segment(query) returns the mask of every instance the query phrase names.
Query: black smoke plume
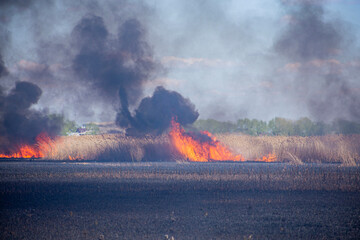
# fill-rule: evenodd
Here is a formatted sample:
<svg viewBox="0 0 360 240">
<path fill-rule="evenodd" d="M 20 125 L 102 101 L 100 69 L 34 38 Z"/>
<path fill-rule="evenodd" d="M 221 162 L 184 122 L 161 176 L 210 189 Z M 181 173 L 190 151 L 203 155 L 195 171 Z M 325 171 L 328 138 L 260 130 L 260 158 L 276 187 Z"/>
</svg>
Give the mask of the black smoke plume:
<svg viewBox="0 0 360 240">
<path fill-rule="evenodd" d="M 0 53 L 0 79 L 3 75 L 4 76 L 8 74 L 8 71 L 6 67 L 5 66 L 4 62 L 2 58 L 2 56 Z"/>
<path fill-rule="evenodd" d="M 91 84 L 94 89 L 99 89 L 107 97 L 111 99 L 119 98 L 121 104 L 121 108 L 117 114 L 116 123 L 120 126 L 128 128 L 128 133 L 135 134 L 152 133 L 159 134 L 169 127 L 172 118 L 176 117 L 181 124 L 185 125 L 194 122 L 199 115 L 195 109 L 194 105 L 187 99 L 183 98 L 179 93 L 168 91 L 161 87 L 157 88 L 152 97 L 144 98 L 133 116 L 128 108 L 134 105 L 142 94 L 143 84 L 148 81 L 152 80 L 154 75 L 161 69 L 159 64 L 154 60 L 152 50 L 145 40 L 145 32 L 138 20 L 134 19 L 127 20 L 120 25 L 117 36 L 112 38 L 109 33 L 102 18 L 94 15 L 85 16 L 85 17 L 74 27 L 73 34 L 74 43 L 79 50 L 73 62 L 73 70 Z"/>
<path fill-rule="evenodd" d="M 35 2 L 38 4 L 46 4 L 51 1 L 15 0 L 5 0 L 0 2 L 0 78 L 1 82 L 0 87 L 0 154 L 11 154 L 17 152 L 22 145 L 31 145 L 36 143 L 36 139 L 39 134 L 45 133 L 50 137 L 56 137 L 60 132 L 63 125 L 63 117 L 58 115 L 51 115 L 45 110 L 40 111 L 32 108 L 39 100 L 42 94 L 41 88 L 36 84 L 26 81 L 17 81 L 19 76 L 14 76 L 6 67 L 2 57 L 2 53 L 6 53 L 9 43 L 11 43 L 11 32 L 7 28 L 9 23 L 14 15 L 27 10 L 33 6 Z M 14 84 L 15 81 L 15 86 L 11 89 L 8 88 Z"/>
<path fill-rule="evenodd" d="M 341 24 L 338 22 L 332 22 L 324 20 L 324 10 L 322 5 L 311 3 L 304 3 L 288 9 L 290 20 L 288 27 L 282 34 L 275 44 L 275 49 L 276 51 L 294 61 L 303 61 L 315 59 L 326 59 L 330 57 L 336 56 L 337 52 L 343 47 L 343 38 L 341 30 Z"/>
<path fill-rule="evenodd" d="M 24 8 L 28 7 L 32 4 L 33 0 L 1 0 L 0 3 L 0 7 L 4 7 L 13 6 L 19 8 Z"/>
<path fill-rule="evenodd" d="M 56 136 L 61 131 L 62 123 L 62 118 L 60 117 L 49 118 L 46 112 L 37 111 L 30 108 L 33 105 L 37 103 L 43 91 L 35 84 L 28 82 L 17 82 L 14 88 L 7 95 L 0 91 L 0 149 L 1 153 L 8 154 L 18 150 L 18 147 L 24 144 L 34 144 L 37 136 L 41 133 L 45 132 L 51 137 Z"/>
<path fill-rule="evenodd" d="M 300 91 L 302 94 L 302 98 L 307 104 L 310 114 L 318 120 L 325 121 L 330 121 L 341 116 L 343 118 L 350 120 L 360 121 L 360 95 L 352 87 L 351 80 L 358 77 L 348 68 L 345 55 L 355 48 L 352 43 L 352 37 L 345 23 L 339 20 L 328 18 L 321 2 L 315 3 L 311 1 L 296 1 L 296 3 L 284 5 L 289 19 L 287 27 L 278 38 L 274 45 L 274 50 L 287 60 L 288 64 L 296 65 L 295 76 L 292 86 L 295 92 L 295 97 Z"/>
<path fill-rule="evenodd" d="M 183 97 L 178 93 L 174 91 L 169 91 L 162 87 L 157 87 L 153 95 L 154 96 L 144 98 L 135 112 L 135 116 L 133 118 L 130 113 L 128 114 L 118 113 L 116 121 L 118 125 L 125 127 L 130 127 L 127 132 L 130 134 L 143 134 L 145 133 L 160 134 L 169 128 L 172 118 L 173 118 L 182 125 L 191 124 L 198 118 L 199 114 L 196 110 L 194 105 L 190 101 L 190 100 Z"/>
<path fill-rule="evenodd" d="M 94 15 L 85 16 L 75 27 L 73 33 L 74 44 L 80 49 L 73 62 L 73 68 L 76 73 L 83 77 L 84 81 L 88 81 L 95 89 L 99 89 L 103 93 L 104 97 L 112 100 L 120 98 L 121 108 L 120 112 L 124 115 L 130 115 L 129 106 L 133 105 L 139 98 L 142 94 L 142 85 L 146 82 L 151 80 L 159 66 L 153 58 L 153 54 L 151 49 L 145 39 L 145 32 L 138 20 L 134 19 L 129 19 L 122 23 L 119 27 L 117 36 L 110 36 L 102 18 Z"/>
</svg>

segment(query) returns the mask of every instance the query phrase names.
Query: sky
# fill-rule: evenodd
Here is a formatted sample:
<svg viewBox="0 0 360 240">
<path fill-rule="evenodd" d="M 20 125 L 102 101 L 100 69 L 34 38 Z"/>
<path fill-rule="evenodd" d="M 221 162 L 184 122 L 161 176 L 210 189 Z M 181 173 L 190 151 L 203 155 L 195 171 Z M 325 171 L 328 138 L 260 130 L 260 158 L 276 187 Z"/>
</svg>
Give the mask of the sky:
<svg viewBox="0 0 360 240">
<path fill-rule="evenodd" d="M 240 118 L 253 118 L 269 120 L 275 117 L 294 119 L 308 117 L 316 121 L 329 121 L 339 118 L 360 122 L 360 40 L 360 0 L 225 0 L 221 1 L 213 0 L 166 0 L 131 0 L 31 1 L 1 1 L 0 2 L 0 53 L 7 72 L 0 80 L 0 84 L 6 93 L 19 81 L 27 81 L 37 84 L 42 90 L 42 96 L 34 108 L 63 114 L 68 118 L 77 122 L 114 121 L 120 105 L 118 94 L 102 87 L 101 83 L 90 80 L 93 76 L 79 72 L 76 64 L 84 48 L 79 42 L 85 40 L 78 37 L 78 29 L 84 19 L 99 17 L 106 29 L 106 43 L 102 47 L 107 49 L 106 56 L 111 55 L 112 44 L 121 38 L 119 29 L 130 19 L 135 19 L 141 28 L 142 59 L 150 59 L 153 64 L 135 85 L 131 85 L 128 93 L 130 110 L 134 111 L 143 97 L 151 96 L 157 85 L 178 92 L 194 104 L 202 119 L 212 118 L 223 121 L 235 121 Z M 125 61 L 123 66 L 133 66 L 138 61 Z M 145 67 L 139 66 L 140 72 Z"/>
</svg>

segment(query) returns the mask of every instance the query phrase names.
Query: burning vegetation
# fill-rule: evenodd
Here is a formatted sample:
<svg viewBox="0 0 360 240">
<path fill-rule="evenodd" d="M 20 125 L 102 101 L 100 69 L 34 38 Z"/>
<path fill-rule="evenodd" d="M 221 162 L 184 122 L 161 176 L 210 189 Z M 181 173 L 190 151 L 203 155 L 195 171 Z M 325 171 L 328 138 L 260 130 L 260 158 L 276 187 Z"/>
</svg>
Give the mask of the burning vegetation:
<svg viewBox="0 0 360 240">
<path fill-rule="evenodd" d="M 224 161 L 242 162 L 246 160 L 268 162 L 289 160 L 296 163 L 308 161 L 328 159 L 353 165 L 359 158 L 358 146 L 339 137 L 344 146 L 329 158 L 324 152 L 334 153 L 333 148 L 341 145 L 327 142 L 317 138 L 307 139 L 289 139 L 273 144 L 268 141 L 270 138 L 259 141 L 245 136 L 221 136 L 217 139 L 209 132 L 186 132 L 183 128 L 195 122 L 199 116 L 194 104 L 178 92 L 168 90 L 161 86 L 156 87 L 152 96 L 142 98 L 144 86 L 163 72 L 161 64 L 154 56 L 152 49 L 146 38 L 146 30 L 137 18 L 124 19 L 118 23 L 117 34 L 109 32 L 104 20 L 101 16 L 90 14 L 84 16 L 73 28 L 69 38 L 71 42 L 70 66 L 69 70 L 74 78 L 101 96 L 105 102 L 117 103 L 115 124 L 126 131 L 125 135 L 120 134 L 89 136 L 80 136 L 58 137 L 64 123 L 62 117 L 50 117 L 46 111 L 36 110 L 30 107 L 38 103 L 42 90 L 37 84 L 18 80 L 13 88 L 6 92 L 0 87 L 0 158 L 37 158 L 63 160 L 142 161 L 188 161 L 201 162 Z M 293 48 L 288 38 L 292 31 L 285 33 L 276 45 L 277 51 L 285 55 Z M 0 78 L 9 74 L 0 54 Z M 252 131 L 245 123 L 239 122 L 239 126 Z M 278 119 L 273 125 L 275 130 L 281 121 Z M 294 148 L 293 141 L 298 141 L 302 144 Z M 303 149 L 311 153 L 311 157 L 302 153 Z M 312 59 L 312 56 L 305 56 L 305 60 Z M 360 142 L 355 135 L 356 142 Z M 236 139 L 233 143 L 231 137 Z"/>
<path fill-rule="evenodd" d="M 55 148 L 55 142 L 52 138 L 51 139 L 47 133 L 40 133 L 36 138 L 35 143 L 30 145 L 31 144 L 21 144 L 17 146 L 14 146 L 13 149 L 9 150 L 9 154 L 1 153 L 0 154 L 0 158 L 11 158 L 22 159 L 20 158 L 26 159 L 43 158 L 47 157 L 47 153 L 53 148 Z"/>
<path fill-rule="evenodd" d="M 31 108 L 32 105 L 37 103 L 43 91 L 35 84 L 28 82 L 17 82 L 14 88 L 7 95 L 0 91 L 0 156 L 3 158 L 40 158 L 45 156 L 40 146 L 43 142 L 49 142 L 60 133 L 63 119 L 60 117 L 51 117 L 44 111 L 38 111 Z"/>
<path fill-rule="evenodd" d="M 25 146 L 21 146 L 19 150 L 9 154 L 0 154 L 0 158 L 17 158 L 15 159 L 24 158 L 40 158 L 44 157 L 44 155 L 36 146 L 32 147 L 34 146 L 23 145 Z"/>
<path fill-rule="evenodd" d="M 2 153 L 1 158 L 31 158 L 40 157 L 41 159 L 64 160 L 72 160 L 79 161 L 83 160 L 125 162 L 170 161 L 184 162 L 185 161 L 195 161 L 182 153 L 177 147 L 172 139 L 171 134 L 181 130 L 182 137 L 186 136 L 197 144 L 203 144 L 204 141 L 199 140 L 198 134 L 191 133 L 187 133 L 178 125 L 179 129 L 172 129 L 169 134 L 164 134 L 156 136 L 147 135 L 143 137 L 132 137 L 121 134 L 86 135 L 80 136 L 61 136 L 54 139 L 48 138 L 43 135 L 37 138 L 37 143 L 32 145 L 23 145 L 12 152 L 11 155 Z M 231 154 L 234 158 L 241 155 L 245 161 L 278 162 L 288 162 L 293 164 L 314 163 L 337 163 L 348 166 L 355 166 L 360 163 L 360 135 L 333 135 L 308 137 L 264 136 L 253 136 L 234 134 L 216 134 L 217 145 L 221 145 L 226 152 Z M 200 147 L 202 154 L 209 150 L 205 144 Z M 204 161 L 214 161 L 214 157 L 207 159 L 203 158 Z M 30 154 L 20 148 L 33 150 Z M 231 160 L 229 157 L 223 159 Z"/>
<path fill-rule="evenodd" d="M 176 149 L 187 159 L 190 161 L 198 162 L 219 161 L 244 161 L 244 157 L 240 155 L 234 155 L 228 148 L 223 145 L 214 137 L 208 132 L 190 133 L 186 133 L 184 129 L 173 119 L 171 123 L 171 129 L 170 133 L 171 140 Z"/>
<path fill-rule="evenodd" d="M 24 144 L 16 145 L 7 153 L 1 153 L 0 158 L 13 158 L 17 159 L 24 158 L 36 158 L 60 160 L 89 160 L 112 161 L 182 161 L 203 162 L 226 161 L 232 161 L 236 162 L 245 161 L 245 158 L 239 154 L 235 154 L 227 147 L 221 143 L 210 132 L 186 132 L 177 121 L 173 118 L 170 123 L 170 129 L 169 134 L 162 134 L 161 136 L 149 135 L 144 135 L 140 138 L 120 135 L 119 134 L 99 135 L 91 136 L 92 144 L 87 143 L 84 145 L 80 142 L 89 140 L 78 136 L 51 137 L 46 133 L 40 133 L 36 138 L 34 144 Z M 270 154 L 257 159 L 255 161 L 271 162 L 276 160 L 275 154 Z M 78 144 L 86 147 L 77 148 Z M 77 141 L 69 141 L 70 138 Z"/>
</svg>

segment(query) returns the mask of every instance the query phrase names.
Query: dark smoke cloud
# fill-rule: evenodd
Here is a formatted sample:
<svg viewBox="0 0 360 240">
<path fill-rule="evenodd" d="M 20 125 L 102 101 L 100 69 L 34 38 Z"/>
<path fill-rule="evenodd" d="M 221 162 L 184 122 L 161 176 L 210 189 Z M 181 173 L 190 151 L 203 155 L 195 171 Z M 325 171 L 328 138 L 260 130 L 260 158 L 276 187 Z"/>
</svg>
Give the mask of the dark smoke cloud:
<svg viewBox="0 0 360 240">
<path fill-rule="evenodd" d="M 82 76 L 84 81 L 89 81 L 93 88 L 101 91 L 105 98 L 116 99 L 120 98 L 121 108 L 120 113 L 129 119 L 130 114 L 129 107 L 135 104 L 142 94 L 143 86 L 144 83 L 151 80 L 159 67 L 158 63 L 154 60 L 152 51 L 145 39 L 145 31 L 137 19 L 128 19 L 119 26 L 117 37 L 110 37 L 107 29 L 102 18 L 94 15 L 88 15 L 83 18 L 75 27 L 73 31 L 73 39 L 79 50 L 73 62 L 73 68 L 75 72 Z"/>
<path fill-rule="evenodd" d="M 33 2 L 33 0 L 1 0 L 0 3 L 0 7 L 5 7 L 14 6 L 20 8 L 26 8 L 30 6 Z"/>
<path fill-rule="evenodd" d="M 164 71 L 162 67 L 154 57 L 152 49 L 147 42 L 145 28 L 133 14 L 124 14 L 120 17 L 116 14 L 116 22 L 110 22 L 102 17 L 103 13 L 100 5 L 94 8 L 88 9 L 91 14 L 87 14 L 72 26 L 71 36 L 58 39 L 45 39 L 46 25 L 40 24 L 41 17 L 36 14 L 41 8 L 34 2 L 26 4 L 20 1 L 12 4 L 6 4 L 7 8 L 17 8 L 22 9 L 34 16 L 35 30 L 40 33 L 34 36 L 38 45 L 38 60 L 22 59 L 14 64 L 19 78 L 36 83 L 48 92 L 47 96 L 50 101 L 49 97 L 56 95 L 48 93 L 50 88 L 51 93 L 59 91 L 70 98 L 77 99 L 70 94 L 75 93 L 82 99 L 81 106 L 78 100 L 73 103 L 80 115 L 84 115 L 84 109 L 93 110 L 93 101 L 108 103 L 120 102 L 120 106 L 114 104 L 118 110 L 117 117 L 119 125 L 133 128 L 142 133 L 159 133 L 169 126 L 172 116 L 176 116 L 183 125 L 195 121 L 198 115 L 191 103 L 176 92 L 172 92 L 159 88 L 154 94 L 153 98 L 147 98 L 142 101 L 137 111 L 132 115 L 131 110 L 138 104 L 143 93 L 144 84 L 152 80 Z M 39 99 L 29 99 L 25 102 L 29 106 L 37 103 Z M 171 107 L 176 109 L 167 109 L 161 101 L 170 101 Z M 82 8 L 82 5 L 70 4 L 75 9 Z M 130 6 L 124 0 L 121 6 Z M 162 118 L 158 117 L 163 113 L 169 114 Z M 161 114 L 153 117 L 153 113 Z M 154 119 L 159 123 L 150 122 Z M 4 13 L 9 20 L 9 15 Z M 38 30 L 38 24 L 41 30 Z"/>
<path fill-rule="evenodd" d="M 107 97 L 114 98 L 118 96 L 121 104 L 121 108 L 116 117 L 116 123 L 120 126 L 129 128 L 128 134 L 137 134 L 152 133 L 159 134 L 169 127 L 172 118 L 176 117 L 181 124 L 185 125 L 194 122 L 199 115 L 195 109 L 194 105 L 187 99 L 183 98 L 179 93 L 168 91 L 161 87 L 157 88 L 152 97 L 144 98 L 137 109 L 134 117 L 130 111 L 128 106 L 134 106 L 136 102 L 142 94 L 142 88 L 144 83 L 151 80 L 153 76 L 160 68 L 153 58 L 152 50 L 145 40 L 145 32 L 139 21 L 135 19 L 129 19 L 123 22 L 119 27 L 118 33 L 116 37 L 111 38 L 102 18 L 94 15 L 88 15 L 83 18 L 75 27 L 73 31 L 73 39 L 79 50 L 73 62 L 73 68 L 75 72 L 82 76 L 84 81 L 89 81 L 94 89 L 99 89 Z"/>
<path fill-rule="evenodd" d="M 37 103 L 43 91 L 35 84 L 28 82 L 17 82 L 14 88 L 6 95 L 0 91 L 0 149 L 1 153 L 10 153 L 18 150 L 18 147 L 23 144 L 34 144 L 37 136 L 41 133 L 45 132 L 51 137 L 55 136 L 60 132 L 62 125 L 62 118 L 49 118 L 47 113 L 30 109 L 31 106 Z"/>
<path fill-rule="evenodd" d="M 326 59 L 333 56 L 342 48 L 343 40 L 340 23 L 332 22 L 328 22 L 324 20 L 324 10 L 321 5 L 305 3 L 298 6 L 297 5 L 295 10 L 289 12 L 291 21 L 288 27 L 275 44 L 275 50 L 281 54 L 293 60 L 300 61 L 304 61 L 314 59 Z"/>
<path fill-rule="evenodd" d="M 64 114 L 69 118 L 78 122 L 99 121 L 113 121 L 117 111 L 127 126 L 135 125 L 135 109 L 140 103 L 144 88 L 146 95 L 158 84 L 160 77 L 153 82 L 162 72 L 155 58 L 161 59 L 169 68 L 167 76 L 160 76 L 165 88 L 174 89 L 191 97 L 204 118 L 209 117 L 225 120 L 233 120 L 244 117 L 267 119 L 277 116 L 293 118 L 308 116 L 320 120 L 341 117 L 358 120 L 358 98 L 353 89 L 359 86 L 355 72 L 359 73 L 358 63 L 354 63 L 351 70 L 346 64 L 356 59 L 350 59 L 358 50 L 349 51 L 353 46 L 346 24 L 328 14 L 327 9 L 335 9 L 324 5 L 328 1 L 298 0 L 278 0 L 266 1 L 266 7 L 261 9 L 262 3 L 254 1 L 245 4 L 238 1 L 175 1 L 167 2 L 114 0 L 44 1 L 44 0 L 16 1 L 0 1 L 0 50 L 10 74 L 1 78 L 5 93 L 18 81 L 28 81 L 36 84 L 44 91 L 36 107 L 48 107 L 51 111 Z M 288 23 L 278 37 L 279 21 L 285 12 Z M 287 64 L 297 66 L 297 72 L 277 72 Z M 272 43 L 270 39 L 276 39 L 272 53 L 268 51 Z M 329 63 L 335 59 L 341 64 Z M 170 66 L 176 63 L 182 67 Z"/>
<path fill-rule="evenodd" d="M 352 44 L 352 37 L 347 28 L 345 23 L 331 18 L 327 18 L 327 14 L 320 0 L 316 3 L 308 1 L 297 1 L 296 3 L 284 5 L 289 20 L 287 27 L 278 38 L 274 45 L 274 50 L 288 61 L 288 70 L 291 69 L 293 75 L 287 75 L 286 78 L 294 78 L 291 88 L 296 92 L 290 91 L 293 96 L 297 96 L 300 92 L 302 100 L 306 102 L 310 113 L 316 120 L 329 121 L 339 117 L 353 120 L 360 121 L 360 96 L 352 87 L 351 81 L 357 77 L 354 73 L 348 70 L 346 58 L 350 49 L 356 49 Z M 289 92 L 288 88 L 285 92 Z"/>
<path fill-rule="evenodd" d="M 23 112 L 30 108 L 30 106 L 38 102 L 39 99 L 42 93 L 42 91 L 37 85 L 27 82 L 17 82 L 15 88 L 11 90 L 10 94 L 7 96 L 6 101 L 7 99 L 6 110 L 8 112 Z"/>
<path fill-rule="evenodd" d="M 43 94 L 38 104 L 42 106 L 46 106 L 58 113 L 63 112 L 70 118 L 80 122 L 91 121 L 111 121 L 117 110 L 129 119 L 133 110 L 137 105 L 143 95 L 143 86 L 153 79 L 155 74 L 162 73 L 158 63 L 154 60 L 152 48 L 147 42 L 147 37 L 145 29 L 152 29 L 150 37 L 158 36 L 153 42 L 157 48 L 159 56 L 173 55 L 189 43 L 196 42 L 205 45 L 203 41 L 207 35 L 206 29 L 210 29 L 218 35 L 235 34 L 235 33 L 220 25 L 230 23 L 224 20 L 225 15 L 219 7 L 216 1 L 210 4 L 196 3 L 196 11 L 188 15 L 180 14 L 192 28 L 184 27 L 186 31 L 182 33 L 174 28 L 174 24 L 169 22 L 161 16 L 156 4 L 146 1 L 111 0 L 107 1 L 88 0 L 70 1 L 50 1 L 38 0 L 24 1 L 1 1 L 0 14 L 10 31 L 10 37 L 15 37 L 19 39 L 10 39 L 10 49 L 5 58 L 17 80 L 30 81 L 41 87 Z M 200 55 L 199 46 L 190 46 L 184 56 Z M 30 67 L 18 64 L 24 60 L 34 66 Z M 185 3 L 185 8 L 195 9 L 192 3 Z M 8 87 L 14 86 L 14 80 L 8 80 Z M 178 38 L 174 44 L 167 42 L 171 39 Z M 173 51 L 167 52 L 160 52 L 165 48 Z M 246 32 L 242 32 L 235 35 L 244 36 Z M 233 41 L 239 47 L 238 39 Z M 200 19 L 201 23 L 192 24 Z M 23 37 L 26 41 L 17 41 Z M 214 41 L 205 41 L 210 45 Z M 169 36 L 163 37 L 164 31 Z M 156 84 L 149 84 L 152 89 Z M 212 24 L 218 23 L 220 18 L 222 24 Z M 210 57 L 212 51 L 207 51 Z M 34 67 L 36 63 L 40 67 Z"/>
<path fill-rule="evenodd" d="M 8 71 L 6 67 L 2 58 L 2 56 L 0 53 L 0 79 L 3 75 L 4 76 L 8 74 Z"/>
<path fill-rule="evenodd" d="M 144 98 L 137 109 L 134 117 L 130 112 L 129 106 L 133 106 L 142 94 L 142 88 L 144 83 L 151 80 L 153 76 L 160 67 L 154 60 L 152 51 L 145 39 L 145 32 L 138 20 L 134 19 L 128 19 L 120 25 L 116 38 L 111 38 L 102 18 L 98 16 L 90 15 L 85 17 L 78 23 L 74 29 L 73 34 L 74 41 L 79 49 L 79 53 L 75 58 L 73 64 L 74 71 L 81 75 L 85 81 L 90 81 L 94 89 L 99 89 L 108 97 L 114 98 L 118 96 L 121 104 L 121 108 L 117 115 L 116 121 L 119 126 L 125 127 L 129 127 L 128 133 L 133 134 L 153 133 L 159 134 L 169 127 L 172 118 L 176 117 L 181 124 L 185 125 L 194 122 L 199 115 L 194 106 L 189 100 L 184 98 L 177 92 L 171 92 L 161 87 L 157 88 L 152 97 Z"/>
<path fill-rule="evenodd" d="M 3 23 L 5 24 L 11 21 L 11 18 L 15 15 L 25 11 L 35 6 L 39 6 L 46 7 L 53 4 L 55 0 L 4 0 L 0 0 L 0 24 Z"/>
<path fill-rule="evenodd" d="M 144 98 L 135 112 L 135 116 L 127 115 L 120 113 L 117 116 L 117 124 L 126 127 L 131 127 L 128 131 L 129 134 L 142 134 L 147 133 L 160 134 L 169 128 L 172 118 L 176 119 L 181 125 L 185 125 L 193 123 L 198 118 L 199 114 L 196 110 L 194 105 L 190 101 L 190 100 L 183 97 L 178 93 L 174 91 L 169 91 L 162 87 L 157 87 L 154 92 L 153 96 Z"/>
</svg>

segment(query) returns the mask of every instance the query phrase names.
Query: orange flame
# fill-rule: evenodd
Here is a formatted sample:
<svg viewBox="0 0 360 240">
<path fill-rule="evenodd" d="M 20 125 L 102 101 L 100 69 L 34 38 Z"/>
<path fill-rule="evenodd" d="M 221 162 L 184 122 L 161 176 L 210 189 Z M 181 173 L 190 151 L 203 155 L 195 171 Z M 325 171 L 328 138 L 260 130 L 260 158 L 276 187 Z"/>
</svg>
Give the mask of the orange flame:
<svg viewBox="0 0 360 240">
<path fill-rule="evenodd" d="M 40 158 L 44 156 L 36 147 L 25 145 L 26 146 L 21 146 L 18 152 L 10 154 L 0 154 L 0 158 Z"/>
<path fill-rule="evenodd" d="M 203 132 L 201 133 L 207 135 L 211 140 L 210 142 L 200 142 L 193 138 L 192 136 L 185 134 L 185 130 L 174 120 L 172 120 L 171 125 L 172 127 L 170 133 L 169 132 L 173 144 L 180 153 L 184 156 L 191 161 L 201 162 L 216 161 L 244 161 L 244 157 L 240 155 L 234 155 L 229 149 L 224 146 L 214 137 L 208 132 Z"/>
<path fill-rule="evenodd" d="M 18 151 L 14 153 L 8 154 L 1 154 L 0 152 L 0 158 L 43 158 L 50 147 L 54 145 L 54 144 L 49 136 L 45 133 L 41 133 L 36 137 L 36 141 L 37 143 L 33 145 L 22 145 L 18 147 Z"/>
<path fill-rule="evenodd" d="M 83 160 L 84 158 L 80 155 L 75 156 L 75 157 L 70 155 L 68 156 L 69 160 Z"/>
<path fill-rule="evenodd" d="M 256 161 L 267 162 L 273 162 L 277 161 L 277 156 L 275 154 L 271 153 L 269 153 L 268 156 L 263 156 L 262 158 L 256 159 Z"/>
</svg>

